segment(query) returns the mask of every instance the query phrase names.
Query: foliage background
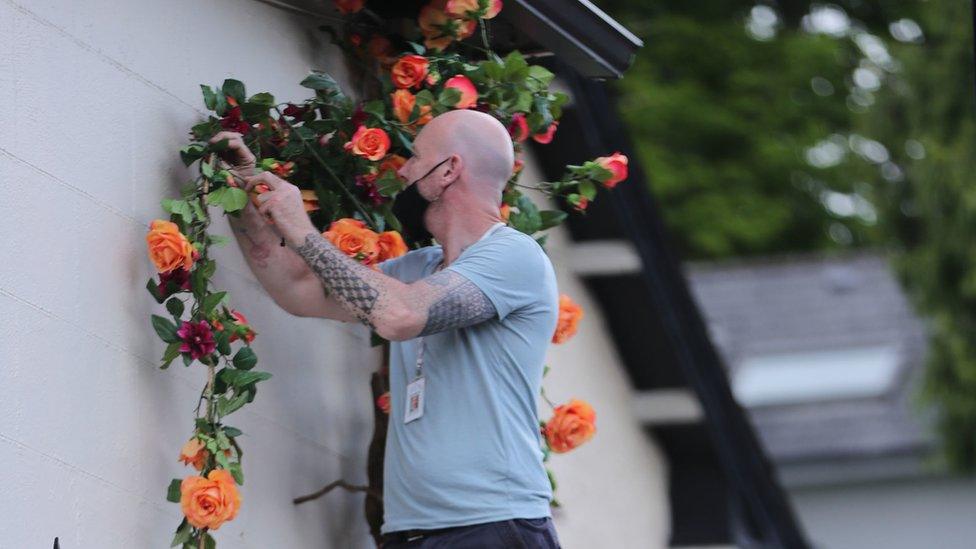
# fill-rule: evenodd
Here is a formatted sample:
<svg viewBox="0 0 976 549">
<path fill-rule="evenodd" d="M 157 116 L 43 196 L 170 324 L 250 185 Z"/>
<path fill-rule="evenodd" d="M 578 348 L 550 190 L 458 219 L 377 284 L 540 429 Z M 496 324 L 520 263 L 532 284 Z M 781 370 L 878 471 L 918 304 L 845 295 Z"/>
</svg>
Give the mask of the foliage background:
<svg viewBox="0 0 976 549">
<path fill-rule="evenodd" d="M 627 78 L 614 84 L 639 158 L 650 175 L 648 183 L 659 200 L 675 246 L 685 259 L 717 259 L 727 257 L 871 247 L 886 249 L 896 273 L 921 314 L 930 320 L 930 350 L 921 402 L 935 406 L 947 464 L 965 472 L 976 469 L 976 263 L 976 190 L 972 184 L 974 117 L 972 14 L 970 4 L 961 0 L 910 2 L 846 0 L 830 4 L 803 1 L 770 3 L 744 1 L 604 0 L 598 4 L 617 20 L 624 21 L 646 42 Z"/>
</svg>

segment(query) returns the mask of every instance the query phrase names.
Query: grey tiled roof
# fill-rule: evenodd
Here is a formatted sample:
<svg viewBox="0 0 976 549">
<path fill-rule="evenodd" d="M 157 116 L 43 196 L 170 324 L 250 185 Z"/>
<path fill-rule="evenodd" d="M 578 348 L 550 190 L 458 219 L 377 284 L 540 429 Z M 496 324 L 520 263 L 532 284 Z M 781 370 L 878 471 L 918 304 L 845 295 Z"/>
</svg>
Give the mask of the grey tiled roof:
<svg viewBox="0 0 976 549">
<path fill-rule="evenodd" d="M 872 251 L 831 255 L 796 255 L 720 263 L 685 263 L 686 277 L 714 341 L 729 368 L 734 371 L 743 359 L 774 354 L 850 349 L 882 345 L 898 349 L 899 365 L 897 380 L 884 396 L 823 402 L 755 407 L 748 412 L 771 458 L 780 463 L 896 455 L 921 452 L 930 445 L 930 437 L 910 403 L 925 356 L 925 324 L 915 316 L 882 254 Z"/>
</svg>

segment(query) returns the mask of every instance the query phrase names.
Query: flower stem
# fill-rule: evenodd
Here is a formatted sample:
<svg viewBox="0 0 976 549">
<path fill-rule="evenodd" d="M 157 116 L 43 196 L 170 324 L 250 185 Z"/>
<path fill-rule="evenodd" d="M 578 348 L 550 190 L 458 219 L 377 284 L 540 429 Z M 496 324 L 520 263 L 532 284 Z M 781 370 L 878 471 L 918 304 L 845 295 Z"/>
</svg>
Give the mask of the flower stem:
<svg viewBox="0 0 976 549">
<path fill-rule="evenodd" d="M 545 388 L 544 387 L 540 387 L 540 393 L 543 398 L 549 405 L 553 410 L 555 409 L 555 405 L 554 404 L 547 396 L 545 392 Z"/>
</svg>

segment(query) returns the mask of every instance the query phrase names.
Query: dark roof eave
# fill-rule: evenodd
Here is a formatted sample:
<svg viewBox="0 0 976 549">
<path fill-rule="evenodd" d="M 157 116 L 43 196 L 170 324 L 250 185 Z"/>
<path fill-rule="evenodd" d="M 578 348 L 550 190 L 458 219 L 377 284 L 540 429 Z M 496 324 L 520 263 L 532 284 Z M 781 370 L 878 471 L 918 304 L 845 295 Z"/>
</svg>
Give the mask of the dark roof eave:
<svg viewBox="0 0 976 549">
<path fill-rule="evenodd" d="M 587 0 L 510 0 L 503 12 L 510 23 L 523 34 L 531 37 L 585 77 L 596 79 L 620 78 L 632 63 L 638 49 L 643 46 L 643 41 Z"/>
</svg>

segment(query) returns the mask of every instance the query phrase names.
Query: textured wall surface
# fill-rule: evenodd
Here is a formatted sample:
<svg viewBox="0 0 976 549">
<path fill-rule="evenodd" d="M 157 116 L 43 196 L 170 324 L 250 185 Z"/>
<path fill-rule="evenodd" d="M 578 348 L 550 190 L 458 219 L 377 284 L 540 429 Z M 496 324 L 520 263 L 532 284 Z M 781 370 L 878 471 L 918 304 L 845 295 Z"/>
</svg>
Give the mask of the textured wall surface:
<svg viewBox="0 0 976 549">
<path fill-rule="evenodd" d="M 169 480 L 193 472 L 176 461 L 179 449 L 191 433 L 193 412 L 207 372 L 198 364 L 186 369 L 178 359 L 167 371 L 157 369 L 164 347 L 150 328 L 149 315 L 163 311 L 143 289 L 154 269 L 146 256 L 144 238 L 150 220 L 163 217 L 159 199 L 174 196 L 189 174 L 177 157 L 189 127 L 204 115 L 198 83 L 216 85 L 229 76 L 246 82 L 249 93 L 268 90 L 281 99 L 306 97 L 298 83 L 311 68 L 328 70 L 345 83 L 339 58 L 313 20 L 253 1 L 230 0 L 112 1 L 0 0 L 0 227 L 4 251 L 0 281 L 0 547 L 49 547 L 58 535 L 63 549 L 103 547 L 166 547 L 182 516 L 178 505 L 164 501 Z M 362 495 L 338 491 L 297 507 L 290 501 L 338 478 L 365 483 L 365 452 L 372 428 L 369 376 L 380 360 L 363 327 L 294 317 L 279 309 L 256 282 L 233 242 L 214 251 L 219 263 L 215 284 L 231 293 L 232 305 L 245 313 L 257 331 L 258 368 L 274 373 L 253 402 L 227 419 L 243 431 L 245 484 L 241 514 L 215 532 L 220 547 L 346 548 L 371 546 L 362 512 Z M 554 460 L 565 510 L 556 519 L 566 547 L 663 546 L 666 505 L 661 458 L 629 417 L 628 389 L 594 307 L 571 276 L 560 271 L 561 284 L 589 310 L 576 340 L 551 351 L 553 369 L 546 381 L 554 398 L 584 397 L 598 407 L 600 432 L 586 448 Z M 225 219 L 215 220 L 214 232 L 231 235 Z"/>
<path fill-rule="evenodd" d="M 560 290 L 582 306 L 585 312 L 576 336 L 566 343 L 551 346 L 546 360 L 551 369 L 543 381 L 547 396 L 557 405 L 574 398 L 586 400 L 596 409 L 597 432 L 591 441 L 567 454 L 554 454 L 549 461 L 559 483 L 556 495 L 562 506 L 552 512 L 564 549 L 585 549 L 601 547 L 666 548 L 669 534 L 670 516 L 666 457 L 634 418 L 631 405 L 632 390 L 623 365 L 616 352 L 597 302 L 588 295 L 582 281 L 568 269 L 573 248 L 567 230 L 551 230 L 546 248 L 555 267 Z M 543 178 L 533 159 L 528 158 L 520 182 L 531 186 Z M 550 418 L 552 411 L 548 404 L 541 400 L 538 413 L 542 419 Z M 533 195 L 537 204 L 544 204 L 543 198 Z"/>
</svg>

